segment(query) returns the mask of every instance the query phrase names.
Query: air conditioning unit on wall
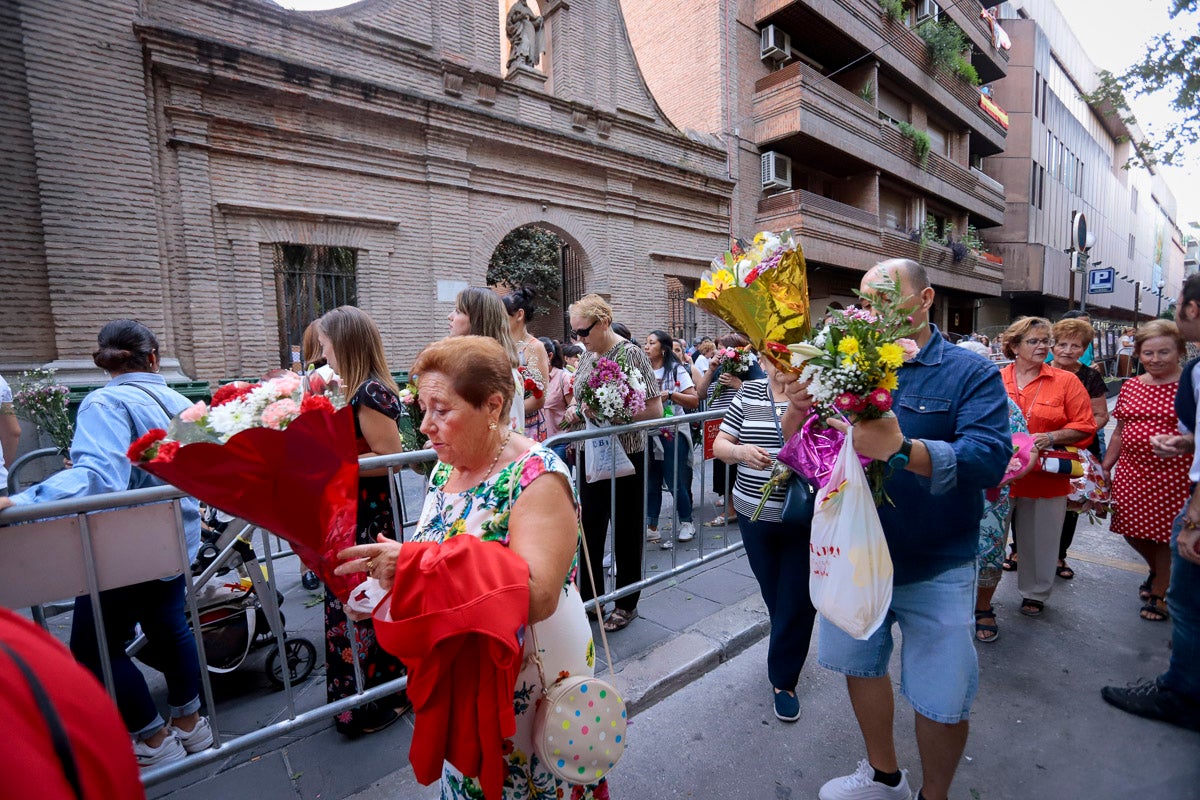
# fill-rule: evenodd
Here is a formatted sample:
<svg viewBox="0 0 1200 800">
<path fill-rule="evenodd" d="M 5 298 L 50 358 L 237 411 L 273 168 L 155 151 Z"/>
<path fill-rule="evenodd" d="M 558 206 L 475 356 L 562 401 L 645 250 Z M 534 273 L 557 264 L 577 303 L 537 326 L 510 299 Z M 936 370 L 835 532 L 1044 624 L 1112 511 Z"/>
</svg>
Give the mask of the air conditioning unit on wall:
<svg viewBox="0 0 1200 800">
<path fill-rule="evenodd" d="M 934 0 L 919 0 L 916 4 L 916 22 L 919 23 L 928 19 L 932 19 L 936 20 L 939 15 L 941 10 L 939 4 Z"/>
<path fill-rule="evenodd" d="M 790 57 L 791 47 L 789 34 L 774 25 L 767 25 L 761 32 L 761 52 L 760 56 L 762 60 L 783 61 Z"/>
<path fill-rule="evenodd" d="M 791 171 L 792 163 L 790 158 L 775 151 L 766 151 L 761 154 L 761 177 L 763 190 L 780 189 L 791 190 Z"/>
</svg>

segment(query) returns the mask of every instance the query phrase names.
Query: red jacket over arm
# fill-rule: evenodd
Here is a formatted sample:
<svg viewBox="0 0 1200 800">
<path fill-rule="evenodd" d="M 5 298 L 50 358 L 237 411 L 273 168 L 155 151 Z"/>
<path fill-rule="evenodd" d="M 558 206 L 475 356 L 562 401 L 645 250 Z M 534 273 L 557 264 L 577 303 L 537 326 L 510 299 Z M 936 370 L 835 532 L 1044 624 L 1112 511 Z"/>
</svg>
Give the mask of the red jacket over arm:
<svg viewBox="0 0 1200 800">
<path fill-rule="evenodd" d="M 441 777 L 443 760 L 448 761 L 466 776 L 478 778 L 487 798 L 501 798 L 506 767 L 502 745 L 516 730 L 512 693 L 522 665 L 523 635 L 529 608 L 528 563 L 498 542 L 484 542 L 471 535 L 459 535 L 443 543 L 406 542 L 400 550 L 392 592 L 377 608 L 374 619 L 376 634 L 381 646 L 404 661 L 409 671 L 408 691 L 416 718 L 410 761 L 417 779 L 426 786 Z"/>
</svg>

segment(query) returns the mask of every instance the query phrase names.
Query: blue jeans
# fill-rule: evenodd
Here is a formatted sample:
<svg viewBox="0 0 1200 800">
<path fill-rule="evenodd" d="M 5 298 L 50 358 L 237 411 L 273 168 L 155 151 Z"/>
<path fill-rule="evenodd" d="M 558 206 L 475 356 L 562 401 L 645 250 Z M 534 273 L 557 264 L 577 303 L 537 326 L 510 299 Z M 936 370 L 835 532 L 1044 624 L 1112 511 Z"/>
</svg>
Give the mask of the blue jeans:
<svg viewBox="0 0 1200 800">
<path fill-rule="evenodd" d="M 768 610 L 771 627 L 767 658 L 768 676 L 772 686 L 780 690 L 795 691 L 799 676 L 808 654 L 816 612 L 809 598 L 809 532 L 784 523 L 763 521 L 755 522 L 738 514 L 738 523 L 749 564 L 756 579 Z"/>
<path fill-rule="evenodd" d="M 680 523 L 691 522 L 693 514 L 692 486 L 693 472 L 690 459 L 691 450 L 688 438 L 677 433 L 668 441 L 661 440 L 664 452 L 662 461 L 651 458 L 648 465 L 646 514 L 647 524 L 652 527 L 658 527 L 662 504 L 662 486 L 673 494 Z"/>
<path fill-rule="evenodd" d="M 134 623 L 140 623 L 148 641 L 138 655 L 139 660 L 164 674 L 167 683 L 170 714 L 175 719 L 199 711 L 200 666 L 193 636 L 186 618 L 184 575 L 167 581 L 154 580 L 102 592 L 100 600 L 118 707 L 128 729 L 138 739 L 148 738 L 166 724 L 158 711 L 142 673 L 125 652 L 126 642 L 134 636 Z M 70 642 L 70 648 L 77 660 L 103 681 L 92 600 L 87 595 L 76 598 Z"/>
<path fill-rule="evenodd" d="M 1172 558 L 1170 584 L 1167 596 L 1168 609 L 1172 619 L 1172 644 L 1168 670 L 1158 678 L 1159 684 L 1200 704 L 1200 566 L 1180 556 L 1178 550 L 1178 537 L 1183 525 L 1184 516 L 1182 512 L 1173 523 L 1171 540 Z"/>
<path fill-rule="evenodd" d="M 881 626 L 865 641 L 856 640 L 823 618 L 820 623 L 818 657 L 822 666 L 849 676 L 872 678 L 886 676 L 893 647 L 892 625 L 898 622 L 903 639 L 901 657 L 901 691 L 917 713 L 936 722 L 954 724 L 967 718 L 978 687 L 978 665 L 974 641 L 973 616 L 976 594 L 976 564 L 972 560 L 922 581 L 894 586 L 891 606 Z"/>
</svg>

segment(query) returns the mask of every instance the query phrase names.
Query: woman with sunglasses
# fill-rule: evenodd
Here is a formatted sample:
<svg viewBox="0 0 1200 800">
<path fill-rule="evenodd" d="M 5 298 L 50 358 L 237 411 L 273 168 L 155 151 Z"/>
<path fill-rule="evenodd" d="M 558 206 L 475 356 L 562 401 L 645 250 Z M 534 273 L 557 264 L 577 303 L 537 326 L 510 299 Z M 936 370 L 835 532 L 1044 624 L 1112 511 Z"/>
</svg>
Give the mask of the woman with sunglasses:
<svg viewBox="0 0 1200 800">
<path fill-rule="evenodd" d="M 614 533 L 613 554 L 616 566 L 616 587 L 620 589 L 640 580 L 645 517 L 644 486 L 645 479 L 644 452 L 647 440 L 644 432 L 620 434 L 617 440 L 634 466 L 635 474 L 615 478 L 615 500 L 611 495 L 610 481 L 582 482 L 580 489 L 581 512 L 584 534 L 593 557 L 590 564 L 593 581 L 579 577 L 579 588 L 586 604 L 594 598 L 593 587 L 604 586 L 604 568 L 600 559 L 611 518 Z M 571 329 L 586 350 L 579 362 L 575 378 L 576 388 L 585 385 L 601 357 L 616 360 L 639 372 L 647 390 L 646 407 L 634 417 L 635 421 L 661 418 L 663 411 L 657 382 L 649 359 L 640 346 L 614 333 L 612 307 L 598 295 L 591 293 L 569 307 Z M 603 620 L 604 629 L 611 632 L 623 629 L 636 617 L 640 592 L 616 599 L 614 611 Z M 563 424 L 568 427 L 579 424 L 591 411 L 575 402 L 563 416 Z M 578 468 L 581 474 L 586 474 L 586 455 L 580 451 Z M 597 616 L 603 616 L 603 609 L 597 609 Z M 581 555 L 580 564 L 586 563 Z"/>
<path fill-rule="evenodd" d="M 1002 369 L 1001 374 L 1008 395 L 1022 412 L 1039 451 L 1055 451 L 1070 445 L 1086 446 L 1095 434 L 1096 425 L 1090 400 L 1082 382 L 1072 373 L 1052 367 L 1045 362 L 1051 346 L 1051 326 L 1048 320 L 1038 317 L 1021 317 L 1003 333 L 1003 353 L 1014 361 Z M 1059 542 L 1070 492 L 1070 475 L 1036 469 L 1011 484 L 1013 538 L 1021 553 L 1017 563 L 1018 585 L 1022 597 L 1021 614 L 1034 617 L 1040 616 L 1053 587 L 1058 558 Z"/>
</svg>

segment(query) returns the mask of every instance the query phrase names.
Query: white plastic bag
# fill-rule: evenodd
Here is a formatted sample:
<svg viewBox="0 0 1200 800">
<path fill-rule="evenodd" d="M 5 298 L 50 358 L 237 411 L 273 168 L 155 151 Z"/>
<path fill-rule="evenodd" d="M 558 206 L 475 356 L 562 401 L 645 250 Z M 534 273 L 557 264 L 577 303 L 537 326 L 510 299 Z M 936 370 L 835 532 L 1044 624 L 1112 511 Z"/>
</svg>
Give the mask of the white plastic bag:
<svg viewBox="0 0 1200 800">
<path fill-rule="evenodd" d="M 810 595 L 813 605 L 824 617 L 851 636 L 860 640 L 868 639 L 883 622 L 891 603 L 893 580 L 893 565 L 865 472 L 853 449 L 853 430 L 846 436 L 828 481 L 818 493 L 811 534 L 810 569 Z"/>
<path fill-rule="evenodd" d="M 619 443 L 619 438 L 614 439 L 608 436 L 601 436 L 596 438 L 585 440 L 585 451 L 586 481 L 592 483 L 609 479 L 614 476 L 619 477 L 635 474 L 635 468 Z M 591 430 L 598 430 L 603 427 L 585 417 L 586 429 Z"/>
</svg>

